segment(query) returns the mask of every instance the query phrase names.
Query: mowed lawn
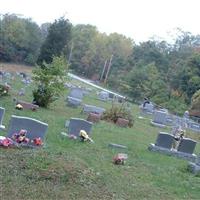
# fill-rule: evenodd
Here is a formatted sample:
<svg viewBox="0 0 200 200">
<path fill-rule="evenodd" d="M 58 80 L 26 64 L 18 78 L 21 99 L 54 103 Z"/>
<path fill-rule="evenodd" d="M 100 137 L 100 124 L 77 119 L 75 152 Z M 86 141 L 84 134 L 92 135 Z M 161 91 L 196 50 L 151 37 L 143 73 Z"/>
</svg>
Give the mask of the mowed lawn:
<svg viewBox="0 0 200 200">
<path fill-rule="evenodd" d="M 95 143 L 83 143 L 79 141 L 71 140 L 60 137 L 62 131 L 66 132 L 65 121 L 70 119 L 70 117 L 78 117 L 86 119 L 87 115 L 81 113 L 81 108 L 74 109 L 66 106 L 65 100 L 68 90 L 63 91 L 63 96 L 47 109 L 40 108 L 38 111 L 34 112 L 26 110 L 20 111 L 15 109 L 13 99 L 17 94 L 19 88 L 24 87 L 18 78 L 15 79 L 11 81 L 12 89 L 10 96 L 0 98 L 0 106 L 5 108 L 6 111 L 3 123 L 8 127 L 9 120 L 12 114 L 31 117 L 45 122 L 49 125 L 44 148 L 39 150 L 27 149 L 8 149 L 0 148 L 0 199 L 5 200 L 31 200 L 35 199 L 40 200 L 56 200 L 76 199 L 87 200 L 112 199 L 116 200 L 131 199 L 164 199 L 200 199 L 200 176 L 194 175 L 187 171 L 188 162 L 177 158 L 150 152 L 147 149 L 149 144 L 155 142 L 158 133 L 161 129 L 150 126 L 150 119 L 138 119 L 139 113 L 138 105 L 130 105 L 135 119 L 134 127 L 130 128 L 120 128 L 110 123 L 102 121 L 98 124 L 94 124 L 91 136 Z M 106 103 L 98 100 L 94 91 L 92 94 L 84 98 L 83 102 L 89 104 L 101 106 L 107 108 L 111 107 L 111 102 Z M 112 162 L 113 155 L 122 152 L 128 154 L 128 159 L 125 165 L 114 165 Z M 126 150 L 112 149 L 107 146 L 110 142 L 125 145 L 129 148 Z M 19 98 L 28 101 L 32 100 L 32 93 L 33 85 L 26 89 L 26 95 Z M 190 132 L 186 134 L 200 142 L 200 135 Z M 196 153 L 200 153 L 200 145 L 198 144 L 196 148 Z M 0 135 L 7 135 L 2 130 Z M 171 129 L 167 128 L 161 130 L 168 131 Z"/>
</svg>

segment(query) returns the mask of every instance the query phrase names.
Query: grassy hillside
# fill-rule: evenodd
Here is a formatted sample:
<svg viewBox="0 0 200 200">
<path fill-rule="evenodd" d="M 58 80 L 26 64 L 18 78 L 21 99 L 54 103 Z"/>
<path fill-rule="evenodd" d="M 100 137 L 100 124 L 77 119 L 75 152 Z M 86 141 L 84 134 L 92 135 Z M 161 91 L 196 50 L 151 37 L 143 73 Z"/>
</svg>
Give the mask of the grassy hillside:
<svg viewBox="0 0 200 200">
<path fill-rule="evenodd" d="M 92 138 L 96 143 L 83 143 L 76 141 L 62 138 L 59 133 L 66 130 L 64 127 L 65 121 L 73 117 L 87 118 L 87 115 L 81 113 L 81 108 L 75 109 L 66 106 L 64 100 L 68 91 L 63 91 L 63 97 L 53 103 L 49 109 L 40 109 L 36 112 L 26 110 L 20 111 L 15 109 L 13 99 L 16 95 L 19 88 L 24 87 L 18 77 L 15 80 L 11 81 L 12 89 L 11 96 L 0 98 L 0 106 L 6 109 L 4 123 L 8 128 L 8 123 L 12 114 L 23 116 L 28 116 L 45 122 L 49 124 L 46 140 L 45 148 L 39 150 L 23 149 L 6 149 L 0 148 L 0 194 L 2 200 L 42 200 L 69 199 L 69 200 L 78 199 L 87 200 L 112 199 L 116 200 L 131 199 L 199 199 L 200 195 L 200 176 L 195 176 L 187 171 L 187 161 L 172 157 L 150 152 L 146 149 L 150 143 L 154 142 L 160 129 L 152 127 L 148 118 L 143 120 L 137 118 L 139 113 L 138 107 L 134 105 L 131 107 L 135 117 L 135 125 L 131 128 L 120 128 L 110 123 L 101 121 L 93 126 Z M 124 166 L 117 166 L 112 163 L 113 156 L 119 152 L 125 152 L 129 156 L 127 162 Z M 89 96 L 84 98 L 84 103 L 93 104 L 107 108 L 111 107 L 111 103 L 102 102 L 96 99 L 95 94 Z M 110 149 L 107 144 L 111 142 L 122 144 L 127 146 L 129 150 L 122 150 Z M 33 85 L 26 90 L 26 96 L 20 99 L 32 101 L 31 92 Z M 188 132 L 188 136 L 200 141 L 200 135 Z M 200 152 L 200 145 L 198 144 L 196 149 L 196 153 Z M 1 131 L 0 135 L 6 135 L 6 132 Z"/>
</svg>

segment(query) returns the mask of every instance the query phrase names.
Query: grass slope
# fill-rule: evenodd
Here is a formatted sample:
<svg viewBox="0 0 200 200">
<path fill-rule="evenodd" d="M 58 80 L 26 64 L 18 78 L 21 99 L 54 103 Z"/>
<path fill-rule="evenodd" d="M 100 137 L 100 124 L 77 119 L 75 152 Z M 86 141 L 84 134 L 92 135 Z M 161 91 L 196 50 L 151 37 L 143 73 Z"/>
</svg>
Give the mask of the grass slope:
<svg viewBox="0 0 200 200">
<path fill-rule="evenodd" d="M 40 150 L 22 149 L 6 149 L 0 148 L 0 199 L 5 200 L 36 200 L 75 199 L 89 200 L 102 199 L 113 199 L 117 200 L 128 199 L 196 199 L 200 199 L 200 177 L 192 174 L 187 171 L 187 162 L 180 159 L 156 153 L 149 152 L 147 148 L 150 143 L 154 142 L 160 129 L 150 126 L 149 118 L 142 120 L 137 118 L 139 111 L 137 106 L 132 105 L 132 110 L 135 117 L 135 123 L 133 127 L 125 129 L 103 121 L 94 125 L 92 132 L 92 137 L 95 142 L 94 144 L 64 139 L 60 137 L 60 132 L 67 130 L 64 127 L 65 121 L 73 117 L 77 117 L 86 118 L 87 116 L 81 113 L 81 108 L 75 109 L 66 106 L 64 100 L 68 90 L 65 91 L 63 97 L 51 105 L 49 109 L 40 109 L 36 112 L 26 110 L 22 111 L 15 110 L 13 100 L 17 90 L 23 86 L 18 78 L 11 82 L 13 88 L 11 96 L 4 97 L 0 99 L 0 106 L 6 109 L 4 123 L 8 128 L 8 123 L 12 114 L 32 117 L 45 122 L 49 124 L 45 148 Z M 119 152 L 124 152 L 128 154 L 129 158 L 124 166 L 119 166 L 113 165 L 112 160 L 113 156 Z M 100 102 L 94 95 L 85 98 L 83 103 L 94 104 L 104 107 L 110 107 L 111 103 Z M 108 148 L 108 142 L 118 143 L 128 146 L 128 150 L 121 151 Z M 20 99 L 31 101 L 32 85 L 26 92 L 26 96 Z M 193 138 L 200 141 L 200 136 L 194 133 L 187 133 Z M 198 143 L 196 152 L 200 152 L 200 146 Z M 0 131 L 1 136 L 7 133 Z"/>
</svg>

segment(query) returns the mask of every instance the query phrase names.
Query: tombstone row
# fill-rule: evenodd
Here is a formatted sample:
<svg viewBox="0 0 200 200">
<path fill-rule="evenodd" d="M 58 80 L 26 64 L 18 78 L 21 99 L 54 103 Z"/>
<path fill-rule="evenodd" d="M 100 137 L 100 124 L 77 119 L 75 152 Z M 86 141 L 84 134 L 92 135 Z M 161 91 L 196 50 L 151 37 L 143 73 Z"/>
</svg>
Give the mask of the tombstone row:
<svg viewBox="0 0 200 200">
<path fill-rule="evenodd" d="M 157 137 L 155 144 L 150 144 L 149 149 L 149 150 L 153 151 L 157 151 L 162 153 L 166 153 L 167 154 L 172 155 L 183 158 L 188 160 L 193 161 L 196 159 L 196 155 L 192 153 L 194 153 L 195 147 L 197 142 L 196 141 L 189 138 L 183 138 L 179 140 L 178 146 L 175 145 L 176 141 L 173 135 L 164 132 L 160 132 Z"/>
</svg>

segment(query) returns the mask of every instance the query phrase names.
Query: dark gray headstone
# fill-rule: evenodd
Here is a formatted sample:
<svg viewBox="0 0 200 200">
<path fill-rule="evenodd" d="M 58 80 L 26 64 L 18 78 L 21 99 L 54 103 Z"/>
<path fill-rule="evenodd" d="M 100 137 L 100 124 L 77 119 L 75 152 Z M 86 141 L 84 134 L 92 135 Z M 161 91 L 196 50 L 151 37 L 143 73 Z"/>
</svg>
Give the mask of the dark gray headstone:
<svg viewBox="0 0 200 200">
<path fill-rule="evenodd" d="M 185 138 L 181 139 L 181 140 L 177 149 L 179 151 L 184 153 L 193 154 L 196 144 L 196 141 L 189 138 Z"/>
<path fill-rule="evenodd" d="M 5 126 L 3 125 L 2 124 L 5 112 L 5 108 L 0 107 L 0 129 L 5 129 Z"/>
<path fill-rule="evenodd" d="M 80 104 L 81 106 L 82 100 L 81 99 L 68 96 L 67 99 L 67 101 L 69 106 L 78 107 Z"/>
<path fill-rule="evenodd" d="M 173 136 L 169 134 L 164 132 L 160 132 L 157 138 L 155 145 L 161 147 L 169 149 L 173 148 L 172 147 L 172 143 L 173 145 L 174 138 Z"/>
<path fill-rule="evenodd" d="M 5 112 L 5 108 L 0 107 L 0 125 L 2 125 L 3 119 Z"/>
<path fill-rule="evenodd" d="M 69 123 L 68 130 L 68 134 L 70 135 L 74 135 L 78 137 L 80 132 L 80 130 L 85 130 L 87 133 L 89 135 L 91 131 L 93 123 L 85 120 L 84 119 L 76 118 L 71 118 Z"/>
<path fill-rule="evenodd" d="M 83 112 L 88 113 L 92 113 L 101 114 L 106 111 L 104 110 L 106 109 L 99 107 L 95 106 L 86 104 L 84 104 L 83 108 Z"/>
<path fill-rule="evenodd" d="M 44 141 L 45 136 L 48 126 L 48 124 L 47 124 L 35 119 L 26 117 L 12 115 L 9 125 L 7 136 L 8 137 L 12 138 L 12 137 L 14 133 L 19 133 L 19 131 L 23 129 L 26 130 L 27 130 L 27 137 L 31 140 L 32 140 L 39 137 Z M 30 141 L 28 145 L 32 145 L 34 146 Z"/>
</svg>

